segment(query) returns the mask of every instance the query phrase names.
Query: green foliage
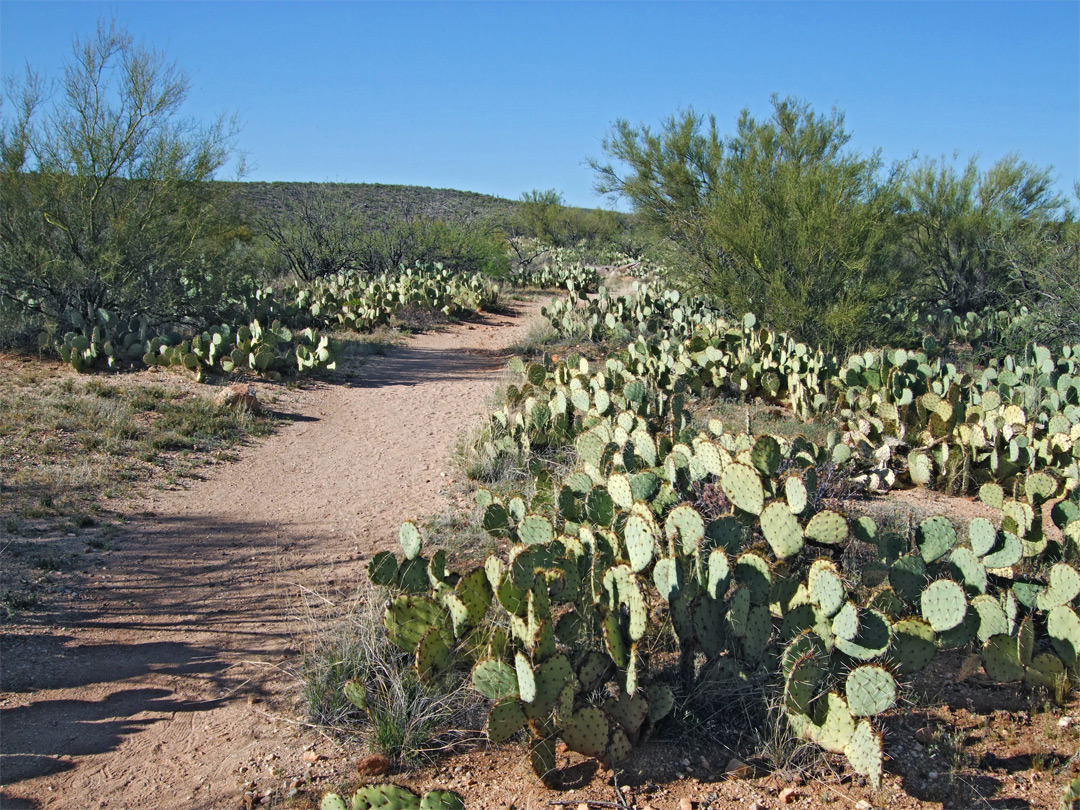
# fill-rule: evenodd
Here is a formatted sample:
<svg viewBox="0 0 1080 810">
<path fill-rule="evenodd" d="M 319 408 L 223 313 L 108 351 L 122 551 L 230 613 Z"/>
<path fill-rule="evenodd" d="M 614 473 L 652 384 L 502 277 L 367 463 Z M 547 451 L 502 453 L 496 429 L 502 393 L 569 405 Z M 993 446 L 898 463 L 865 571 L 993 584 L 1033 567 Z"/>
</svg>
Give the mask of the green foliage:
<svg viewBox="0 0 1080 810">
<path fill-rule="evenodd" d="M 883 178 L 880 156 L 863 157 L 845 150 L 850 138 L 837 111 L 825 118 L 798 100 L 773 98 L 773 115 L 762 123 L 743 111 L 733 137 L 722 138 L 713 119 L 708 122 L 690 110 L 666 120 L 658 133 L 620 120 L 604 144 L 605 152 L 628 169 L 624 175 L 614 166 L 594 162 L 599 190 L 627 198 L 641 217 L 678 244 L 693 258 L 693 264 L 679 279 L 684 286 L 702 290 L 713 303 L 732 312 L 756 311 L 770 324 L 784 324 L 797 338 L 833 347 L 848 346 L 872 336 L 869 322 L 872 311 L 896 292 L 898 281 L 891 259 L 898 236 L 899 178 L 895 172 Z"/>
<path fill-rule="evenodd" d="M 1062 218 L 1067 212 L 1064 198 L 1054 192 L 1051 172 L 1020 160 L 1016 155 L 1008 155 L 982 174 L 973 159 L 960 171 L 944 160 L 926 160 L 911 171 L 904 185 L 907 250 L 930 300 L 940 302 L 961 315 L 991 307 L 1000 308 L 1035 286 L 1052 294 L 1052 288 L 1036 276 L 1039 267 L 1060 267 L 1054 248 L 1060 244 L 1067 230 Z"/>
<path fill-rule="evenodd" d="M 0 198 L 4 212 L 0 226 L 0 296 L 42 316 L 62 332 L 72 326 L 67 314 L 102 309 L 148 318 L 154 325 L 222 315 L 223 306 L 246 273 L 235 247 L 246 234 L 233 216 L 226 189 L 209 181 L 231 160 L 234 126 L 221 118 L 204 127 L 179 116 L 190 86 L 185 74 L 161 54 L 138 45 L 126 31 L 100 23 L 94 36 L 77 41 L 55 94 L 45 80 L 29 71 L 21 84 L 9 82 L 0 145 Z"/>
</svg>

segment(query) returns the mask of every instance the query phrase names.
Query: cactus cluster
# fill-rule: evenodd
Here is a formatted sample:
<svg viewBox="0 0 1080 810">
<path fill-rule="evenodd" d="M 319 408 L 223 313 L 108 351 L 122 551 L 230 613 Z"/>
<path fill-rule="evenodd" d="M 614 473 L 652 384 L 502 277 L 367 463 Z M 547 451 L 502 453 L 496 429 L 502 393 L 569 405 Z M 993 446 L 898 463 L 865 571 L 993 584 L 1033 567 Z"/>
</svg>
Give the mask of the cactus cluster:
<svg viewBox="0 0 1080 810">
<path fill-rule="evenodd" d="M 454 791 L 438 790 L 429 791 L 421 796 L 406 788 L 394 784 L 385 783 L 366 785 L 358 788 L 348 800 L 335 793 L 324 794 L 319 806 L 319 810 L 465 810 L 465 803 L 461 796 Z"/>
</svg>

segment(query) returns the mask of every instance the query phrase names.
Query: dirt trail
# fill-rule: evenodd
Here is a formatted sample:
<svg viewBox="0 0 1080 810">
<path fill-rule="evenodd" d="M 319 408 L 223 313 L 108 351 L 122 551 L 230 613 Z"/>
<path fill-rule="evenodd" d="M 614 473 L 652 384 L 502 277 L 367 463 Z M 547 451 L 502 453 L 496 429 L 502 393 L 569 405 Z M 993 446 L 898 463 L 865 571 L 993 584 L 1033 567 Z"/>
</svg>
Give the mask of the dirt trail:
<svg viewBox="0 0 1080 810">
<path fill-rule="evenodd" d="M 371 357 L 352 384 L 318 386 L 302 391 L 292 405 L 294 419 L 269 440 L 243 450 L 237 463 L 219 466 L 184 490 L 157 493 L 142 506 L 149 514 L 127 525 L 109 564 L 82 584 L 90 598 L 75 603 L 49 627 L 13 626 L 3 647 L 2 808 L 236 808 L 245 780 L 282 791 L 282 776 L 303 771 L 301 755 L 315 734 L 286 720 L 297 684 L 278 667 L 296 653 L 298 586 L 317 589 L 352 583 L 374 551 L 395 547 L 399 522 L 444 508 L 450 450 L 456 438 L 479 421 L 505 365 L 504 348 L 523 337 L 541 304 L 533 302 L 513 313 L 414 337 L 384 357 Z"/>
</svg>

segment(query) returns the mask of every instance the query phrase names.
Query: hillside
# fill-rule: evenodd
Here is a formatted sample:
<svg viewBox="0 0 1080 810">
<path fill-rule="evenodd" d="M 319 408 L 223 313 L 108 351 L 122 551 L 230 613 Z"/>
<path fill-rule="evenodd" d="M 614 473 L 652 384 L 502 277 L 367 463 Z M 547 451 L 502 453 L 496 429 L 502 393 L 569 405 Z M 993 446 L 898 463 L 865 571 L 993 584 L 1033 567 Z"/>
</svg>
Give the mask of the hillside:
<svg viewBox="0 0 1080 810">
<path fill-rule="evenodd" d="M 257 211 L 269 211 L 280 210 L 284 199 L 318 187 L 342 194 L 356 209 L 365 213 L 373 219 L 396 218 L 406 215 L 435 217 L 440 219 L 456 221 L 501 217 L 512 212 L 520 203 L 510 200 L 474 192 L 413 186 L 359 183 L 248 182 L 228 184 L 238 188 L 242 204 Z"/>
</svg>

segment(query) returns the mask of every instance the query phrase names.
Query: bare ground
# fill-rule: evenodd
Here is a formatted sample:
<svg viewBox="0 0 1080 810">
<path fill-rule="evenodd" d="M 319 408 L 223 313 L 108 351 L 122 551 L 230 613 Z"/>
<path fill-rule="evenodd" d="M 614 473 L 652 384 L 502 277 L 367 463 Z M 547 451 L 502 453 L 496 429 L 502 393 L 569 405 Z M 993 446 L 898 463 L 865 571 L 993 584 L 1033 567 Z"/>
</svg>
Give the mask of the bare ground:
<svg viewBox="0 0 1080 810">
<path fill-rule="evenodd" d="M 384 357 L 373 357 L 348 384 L 318 384 L 290 395 L 288 422 L 271 440 L 241 450 L 238 462 L 216 467 L 186 488 L 157 493 L 134 505 L 138 513 L 111 542 L 107 565 L 91 566 L 49 605 L 9 627 L 4 637 L 1 705 L 3 709 L 2 807 L 208 808 L 241 806 L 244 783 L 292 770 L 317 735 L 289 721 L 297 684 L 280 666 L 296 655 L 296 606 L 301 588 L 320 589 L 356 582 L 372 552 L 395 547 L 400 521 L 448 507 L 449 452 L 455 439 L 478 422 L 506 364 L 505 347 L 522 337 L 540 304 L 533 302 L 513 312 L 416 336 Z"/>
</svg>

